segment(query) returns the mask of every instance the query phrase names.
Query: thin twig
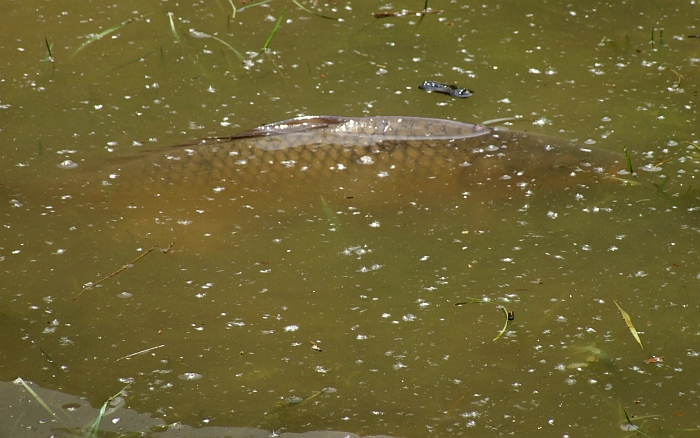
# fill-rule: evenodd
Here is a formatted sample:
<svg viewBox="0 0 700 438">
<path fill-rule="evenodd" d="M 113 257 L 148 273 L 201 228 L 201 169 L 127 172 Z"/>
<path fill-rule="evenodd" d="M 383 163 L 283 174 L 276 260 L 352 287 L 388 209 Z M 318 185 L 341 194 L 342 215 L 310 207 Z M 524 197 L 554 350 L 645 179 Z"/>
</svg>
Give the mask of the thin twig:
<svg viewBox="0 0 700 438">
<path fill-rule="evenodd" d="M 165 344 L 161 344 L 161 345 L 153 347 L 143 350 L 127 355 L 116 360 L 114 362 L 118 362 L 125 359 L 128 359 L 134 356 L 146 353 L 153 350 L 160 348 L 165 346 Z"/>
<path fill-rule="evenodd" d="M 112 277 L 117 275 L 128 268 L 132 266 L 138 261 L 143 258 L 157 248 L 160 249 L 158 246 L 154 246 L 130 262 L 123 266 L 117 270 L 106 276 L 94 283 L 90 283 L 83 288 L 81 292 L 72 299 L 75 300 L 81 296 L 84 292 L 94 287 Z M 175 242 L 171 242 L 165 249 L 161 249 L 162 253 L 167 253 L 171 249 Z"/>
</svg>

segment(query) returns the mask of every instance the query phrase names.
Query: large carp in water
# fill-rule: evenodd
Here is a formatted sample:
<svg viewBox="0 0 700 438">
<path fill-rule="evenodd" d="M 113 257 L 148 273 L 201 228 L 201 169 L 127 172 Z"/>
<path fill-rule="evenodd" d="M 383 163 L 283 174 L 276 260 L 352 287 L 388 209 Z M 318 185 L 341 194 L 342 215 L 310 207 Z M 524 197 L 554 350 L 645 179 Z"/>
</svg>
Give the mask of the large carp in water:
<svg viewBox="0 0 700 438">
<path fill-rule="evenodd" d="M 570 141 L 440 119 L 390 116 L 360 118 L 321 116 L 298 118 L 266 125 L 228 137 L 213 138 L 133 155 L 117 160 L 114 167 L 103 169 L 104 185 L 114 185 L 114 196 L 135 186 L 140 194 L 150 193 L 162 196 L 170 191 L 175 198 L 194 187 L 197 194 L 208 195 L 225 191 L 251 192 L 260 191 L 311 199 L 334 194 L 344 198 L 382 198 L 425 193 L 452 193 L 481 190 L 491 192 L 494 187 L 503 194 L 544 189 L 549 190 L 597 182 L 615 173 L 620 167 L 620 157 L 614 154 L 584 148 Z"/>
<path fill-rule="evenodd" d="M 447 208 L 459 201 L 464 204 L 459 210 L 475 214 L 490 207 L 483 204 L 523 203 L 533 192 L 539 197 L 554 196 L 572 188 L 596 186 L 623 167 L 621 157 L 608 152 L 584 148 L 571 141 L 447 120 L 412 117 L 384 116 L 362 118 L 320 116 L 298 118 L 266 125 L 228 137 L 203 139 L 195 142 L 132 154 L 92 166 L 81 165 L 55 185 L 46 182 L 38 196 L 49 195 L 50 206 L 74 217 L 106 218 L 108 228 L 127 229 L 130 234 L 150 234 L 155 223 L 172 233 L 177 229 L 220 229 L 248 221 L 253 217 L 275 220 L 285 217 L 319 214 L 321 204 L 335 211 L 398 211 L 409 207 Z M 23 198 L 30 203 L 32 195 L 24 193 Z"/>
</svg>

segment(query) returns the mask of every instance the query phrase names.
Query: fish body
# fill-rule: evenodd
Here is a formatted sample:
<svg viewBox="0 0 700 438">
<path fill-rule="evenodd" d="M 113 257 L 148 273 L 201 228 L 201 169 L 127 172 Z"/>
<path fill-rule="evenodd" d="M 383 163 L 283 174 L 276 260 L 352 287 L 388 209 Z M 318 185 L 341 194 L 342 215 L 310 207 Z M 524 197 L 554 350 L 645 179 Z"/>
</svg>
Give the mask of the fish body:
<svg viewBox="0 0 700 438">
<path fill-rule="evenodd" d="M 110 175 L 103 185 L 134 186 L 143 191 L 194 186 L 222 190 L 237 187 L 241 189 L 286 192 L 310 191 L 322 196 L 329 191 L 342 191 L 344 196 L 361 197 L 379 191 L 389 193 L 435 191 L 456 192 L 488 187 L 525 191 L 540 188 L 552 189 L 601 180 L 618 170 L 620 161 L 618 155 L 582 148 L 573 142 L 525 133 L 493 129 L 485 126 L 438 119 L 393 116 L 360 118 L 323 116 L 298 118 L 266 125 L 228 137 L 213 138 L 133 155 L 116 161 L 101 173 Z"/>
<path fill-rule="evenodd" d="M 28 209 L 35 205 L 51 205 L 71 227 L 75 218 L 86 218 L 120 239 L 149 238 L 143 245 L 166 245 L 176 239 L 181 248 L 186 233 L 198 246 L 201 236 L 233 235 L 235 226 L 323 216 L 335 223 L 337 211 L 388 216 L 408 209 L 435 212 L 449 208 L 469 221 L 482 220 L 493 207 L 529 203 L 531 194 L 543 199 L 580 186 L 596 189 L 624 166 L 624 158 L 608 152 L 586 149 L 571 141 L 448 120 L 400 116 L 350 117 L 319 116 L 298 118 L 265 125 L 238 134 L 130 154 L 93 165 L 83 163 L 75 169 L 55 169 L 61 175 L 37 185 L 27 178 L 12 185 L 9 199 L 16 199 Z"/>
</svg>

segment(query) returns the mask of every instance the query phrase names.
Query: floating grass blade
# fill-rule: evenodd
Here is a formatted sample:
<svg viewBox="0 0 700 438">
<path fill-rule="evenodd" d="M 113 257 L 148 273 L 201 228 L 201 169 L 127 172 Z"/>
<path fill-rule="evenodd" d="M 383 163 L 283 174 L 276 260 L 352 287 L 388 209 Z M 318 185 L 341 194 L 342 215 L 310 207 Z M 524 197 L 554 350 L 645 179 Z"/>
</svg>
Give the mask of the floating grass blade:
<svg viewBox="0 0 700 438">
<path fill-rule="evenodd" d="M 286 6 L 285 6 L 272 31 L 268 38 L 263 47 L 258 54 L 259 54 L 267 50 L 281 23 L 284 16 L 286 10 Z"/>
<path fill-rule="evenodd" d="M 625 145 L 624 148 L 624 152 L 626 159 L 628 170 L 632 175 L 634 173 L 634 169 L 633 169 L 630 156 L 626 147 Z"/>
<path fill-rule="evenodd" d="M 231 6 L 232 12 L 230 16 L 229 16 L 227 12 L 227 16 L 231 18 L 229 19 L 234 19 L 236 14 L 237 10 L 232 0 L 228 0 L 229 5 Z M 225 9 L 220 0 L 216 0 L 217 5 L 219 6 L 221 10 L 225 12 Z"/>
<path fill-rule="evenodd" d="M 244 6 L 237 9 L 239 13 L 247 9 L 252 7 L 259 6 L 266 4 L 272 1 L 273 0 L 264 0 Z"/>
<path fill-rule="evenodd" d="M 508 310 L 504 307 L 506 306 L 500 306 L 503 311 L 505 315 L 506 320 L 503 328 L 499 333 L 493 340 L 494 341 L 498 340 L 502 335 L 506 332 L 509 320 L 510 320 Z"/>
<path fill-rule="evenodd" d="M 423 12 L 421 15 L 419 20 L 416 26 L 417 27 L 420 25 L 426 14 L 428 10 L 428 0 L 425 0 Z"/>
<path fill-rule="evenodd" d="M 674 84 L 673 88 L 678 89 L 680 86 L 683 76 L 677 71 L 673 69 L 670 70 L 677 75 L 678 79 L 676 83 Z"/>
<path fill-rule="evenodd" d="M 640 186 L 644 186 L 644 184 L 638 181 L 634 180 L 627 179 L 618 177 L 610 177 L 611 179 L 619 181 L 633 185 Z"/>
<path fill-rule="evenodd" d="M 472 298 L 468 297 L 467 296 L 466 301 L 457 302 L 456 301 L 455 306 L 460 306 L 468 304 L 480 304 L 490 302 L 490 300 L 484 298 L 478 299 L 480 298 Z"/>
<path fill-rule="evenodd" d="M 636 432 L 648 438 L 652 438 L 652 437 L 643 431 L 641 429 L 639 426 L 633 424 L 629 416 L 626 411 L 627 410 L 623 410 L 627 423 L 627 427 L 622 429 L 628 432 Z"/>
<path fill-rule="evenodd" d="M 302 5 L 298 0 L 292 0 L 294 4 L 298 6 L 298 7 L 306 12 L 317 16 L 321 18 L 333 20 L 337 21 L 341 21 L 341 19 L 339 18 L 329 16 L 321 14 L 317 12 L 311 10 Z"/>
<path fill-rule="evenodd" d="M 660 183 L 653 182 L 653 185 L 657 188 L 658 192 L 663 193 L 661 194 L 665 193 L 665 186 L 669 180 L 670 179 L 670 175 L 669 175 Z"/>
<path fill-rule="evenodd" d="M 236 13 L 237 11 L 235 6 L 233 2 L 233 0 L 229 0 L 229 2 L 232 8 L 232 11 L 231 20 L 235 19 Z"/>
<path fill-rule="evenodd" d="M 13 383 L 18 383 L 22 385 L 48 413 L 58 420 L 61 421 L 58 417 L 36 392 L 30 387 L 27 384 L 21 377 L 18 377 Z"/>
<path fill-rule="evenodd" d="M 327 202 L 323 196 L 320 197 L 321 201 L 324 212 L 331 226 L 335 226 L 336 224 L 336 215 L 329 203 Z"/>
<path fill-rule="evenodd" d="M 196 38 L 211 38 L 219 42 L 224 45 L 228 48 L 233 52 L 234 52 L 241 62 L 246 61 L 242 54 L 225 41 L 220 38 L 216 36 L 207 34 L 203 32 L 199 32 L 193 29 L 189 30 L 190 35 Z"/>
<path fill-rule="evenodd" d="M 624 320 L 627 326 L 635 339 L 642 349 L 644 350 L 641 340 L 636 329 L 631 321 L 629 314 L 622 309 L 615 299 L 614 301 L 615 304 L 621 313 Z"/>
<path fill-rule="evenodd" d="M 54 60 L 52 50 L 53 43 L 50 44 L 47 37 L 45 37 L 45 43 L 47 48 L 48 54 L 48 58 L 46 58 L 52 62 L 54 62 Z"/>
<path fill-rule="evenodd" d="M 73 54 L 74 56 L 83 49 L 90 44 L 116 31 L 133 22 L 142 20 L 150 14 L 146 14 L 138 17 L 131 18 L 120 23 L 104 31 L 94 35 L 89 38 L 85 41 L 77 48 Z"/>
<path fill-rule="evenodd" d="M 174 21 L 173 18 L 174 14 L 172 12 L 168 12 L 167 14 L 169 18 L 169 20 L 171 31 L 176 41 L 176 42 L 181 44 L 181 40 L 179 35 L 175 27 Z"/>
<path fill-rule="evenodd" d="M 110 412 L 107 412 L 107 408 L 111 402 L 122 394 L 131 384 L 130 382 L 123 388 L 118 392 L 107 399 L 103 404 L 98 415 L 88 426 L 84 435 L 84 438 L 98 438 L 99 427 L 101 422 L 105 415 L 110 414 L 117 409 L 110 409 Z"/>
</svg>

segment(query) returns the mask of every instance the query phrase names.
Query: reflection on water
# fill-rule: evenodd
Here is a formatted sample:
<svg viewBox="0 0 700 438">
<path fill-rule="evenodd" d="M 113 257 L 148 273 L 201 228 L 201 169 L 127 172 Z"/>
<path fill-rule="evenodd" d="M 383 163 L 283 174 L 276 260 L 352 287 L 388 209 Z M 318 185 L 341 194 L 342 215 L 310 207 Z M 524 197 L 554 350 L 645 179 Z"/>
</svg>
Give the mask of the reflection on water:
<svg viewBox="0 0 700 438">
<path fill-rule="evenodd" d="M 698 34 L 695 4 L 520 2 L 516 5 L 449 3 L 442 14 L 414 17 L 371 18 L 379 11 L 420 8 L 422 4 L 317 3 L 323 14 L 343 16 L 344 22 L 324 20 L 289 4 L 271 49 L 245 65 L 214 39 L 189 38 L 189 29 L 217 36 L 246 54 L 262 47 L 285 3 L 275 0 L 264 6 L 242 10 L 233 19 L 225 3 L 82 5 L 80 10 L 55 2 L 27 2 L 9 7 L 4 30 L 13 36 L 1 47 L 0 144 L 0 277 L 0 379 L 9 383 L 19 376 L 51 390 L 82 397 L 97 407 L 127 384 L 124 409 L 194 428 L 233 427 L 282 432 L 341 430 L 361 435 L 422 436 L 491 436 L 495 434 L 602 435 L 639 430 L 653 437 L 697 428 L 698 325 L 697 210 L 697 70 L 700 48 L 687 34 Z M 387 177 L 360 178 L 352 197 L 324 193 L 334 174 L 317 174 L 303 193 L 296 184 L 261 185 L 250 190 L 214 185 L 161 187 L 142 184 L 155 178 L 130 167 L 133 186 L 112 174 L 138 150 L 232 133 L 264 123 L 310 114 L 375 115 L 401 114 L 478 121 L 512 116 L 511 128 L 578 140 L 588 148 L 621 154 L 626 145 L 642 185 L 599 179 L 521 188 L 506 179 L 462 187 L 454 173 L 426 172 L 424 181 Z M 415 87 L 430 79 L 474 89 L 469 100 L 425 93 Z M 151 14 L 70 56 L 84 40 L 133 16 Z M 163 248 L 176 241 L 168 254 L 155 250 L 73 301 L 84 285 L 106 277 L 155 246 Z M 643 342 L 644 351 L 633 338 L 613 300 L 629 314 Z M 25 410 L 28 426 L 46 419 L 42 411 Z M 494 342 L 506 320 L 500 305 L 515 313 L 504 334 Z M 45 36 L 54 46 L 55 63 L 45 62 Z M 167 13 L 173 12 L 180 41 L 174 39 Z M 27 394 L 2 390 L 26 401 Z"/>
</svg>

